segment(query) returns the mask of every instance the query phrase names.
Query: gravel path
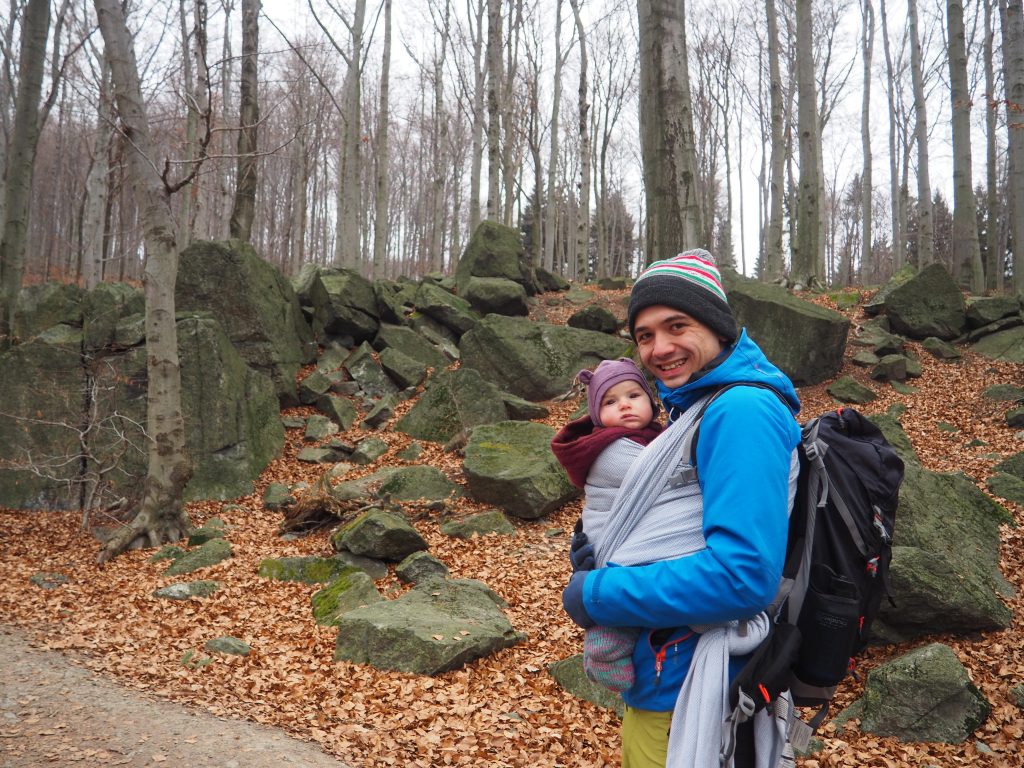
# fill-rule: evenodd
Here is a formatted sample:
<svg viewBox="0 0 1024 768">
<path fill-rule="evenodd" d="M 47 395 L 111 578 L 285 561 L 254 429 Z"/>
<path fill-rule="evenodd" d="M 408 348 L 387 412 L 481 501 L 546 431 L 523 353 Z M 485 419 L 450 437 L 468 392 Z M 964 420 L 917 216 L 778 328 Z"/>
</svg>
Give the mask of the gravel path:
<svg viewBox="0 0 1024 768">
<path fill-rule="evenodd" d="M 315 745 L 295 739 L 282 730 L 245 721 L 223 720 L 210 714 L 131 690 L 99 677 L 55 651 L 35 649 L 19 630 L 0 624 L 0 768 L 39 768 L 43 766 L 98 766 L 218 768 L 347 768 Z"/>
</svg>

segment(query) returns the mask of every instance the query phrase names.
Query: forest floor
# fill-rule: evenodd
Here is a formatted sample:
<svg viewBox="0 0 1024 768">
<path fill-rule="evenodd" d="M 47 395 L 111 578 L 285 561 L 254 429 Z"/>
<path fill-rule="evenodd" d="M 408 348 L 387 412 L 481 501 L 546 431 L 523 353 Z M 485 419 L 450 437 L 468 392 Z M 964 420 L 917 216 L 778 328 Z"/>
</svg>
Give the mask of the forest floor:
<svg viewBox="0 0 1024 768">
<path fill-rule="evenodd" d="M 336 630 L 314 623 L 309 598 L 318 587 L 258 579 L 257 566 L 264 557 L 331 554 L 327 529 L 290 542 L 277 535 L 281 514 L 262 509 L 262 494 L 268 482 L 314 482 L 323 470 L 294 459 L 303 444 L 301 430 L 289 429 L 284 452 L 265 470 L 251 495 L 229 501 L 188 504 L 195 526 L 215 516 L 225 521 L 235 556 L 196 575 L 223 583 L 210 598 L 181 602 L 152 598 L 153 590 L 178 580 L 162 575 L 167 563 L 150 563 L 151 550 L 133 551 L 103 566 L 94 564 L 99 543 L 82 529 L 81 513 L 0 511 L 0 623 L 0 658 L 0 766 L 57 765 L 268 765 L 327 765 L 316 761 L 330 755 L 357 767 L 459 765 L 584 768 L 618 765 L 618 721 L 614 714 L 567 694 L 547 672 L 547 665 L 581 651 L 582 634 L 561 611 L 560 594 L 567 577 L 568 534 L 581 508 L 578 500 L 538 521 L 513 520 L 517 536 L 453 539 L 440 533 L 441 513 L 409 503 L 405 510 L 454 577 L 480 578 L 506 599 L 512 626 L 528 635 L 526 642 L 437 677 L 420 677 L 332 660 Z M 861 661 L 861 671 L 927 642 L 941 641 L 951 646 L 993 706 L 992 715 L 965 745 L 907 744 L 859 733 L 855 720 L 841 733 L 830 723 L 821 728 L 824 747 L 798 763 L 805 768 L 829 766 L 882 766 L 896 768 L 972 765 L 1012 768 L 1024 766 L 1024 714 L 1014 705 L 1010 690 L 1024 681 L 1024 535 L 1017 526 L 1002 529 L 1002 568 L 1018 595 L 1008 600 L 1015 618 L 1006 631 L 963 636 L 932 636 L 899 646 L 871 647 Z M 1024 384 L 1024 366 L 993 363 L 965 351 L 962 361 L 942 364 L 914 343 L 925 373 L 904 396 L 848 362 L 837 376 L 849 373 L 879 393 L 879 399 L 861 409 L 868 414 L 903 404 L 902 423 L 926 467 L 938 471 L 964 471 L 982 487 L 998 458 L 1024 450 L 1024 442 L 1001 418 L 1008 405 L 981 397 L 983 389 L 997 383 Z M 254 648 L 248 657 L 207 656 L 202 648 L 207 639 L 230 633 Z M 433 464 L 462 484 L 461 457 L 428 443 L 417 463 Z M 822 384 L 800 389 L 804 419 L 836 407 Z M 409 437 L 388 428 L 375 433 L 389 444 L 390 452 L 358 474 L 401 463 L 394 454 L 409 444 Z M 561 323 L 579 307 L 542 295 L 533 318 Z M 28 577 L 40 572 L 63 573 L 69 582 L 49 591 L 31 584 Z M 600 291 L 593 298 L 623 316 L 626 291 Z M 859 680 L 849 680 L 836 697 L 833 713 L 852 702 L 862 691 Z M 552 401 L 548 424 L 562 424 L 578 403 Z M 457 518 L 484 508 L 460 498 L 444 513 Z M 391 573 L 376 584 L 390 598 L 405 589 Z M 107 712 L 93 686 L 103 686 L 103 700 L 124 702 Z M 1023 524 L 1024 508 L 998 500 Z M 354 427 L 344 437 L 352 443 L 370 434 Z M 23 659 L 29 666 L 19 675 L 8 662 Z M 856 308 L 846 313 L 856 323 L 861 316 Z M 180 751 L 201 744 L 193 755 Z M 298 407 L 289 416 L 312 412 Z"/>
</svg>

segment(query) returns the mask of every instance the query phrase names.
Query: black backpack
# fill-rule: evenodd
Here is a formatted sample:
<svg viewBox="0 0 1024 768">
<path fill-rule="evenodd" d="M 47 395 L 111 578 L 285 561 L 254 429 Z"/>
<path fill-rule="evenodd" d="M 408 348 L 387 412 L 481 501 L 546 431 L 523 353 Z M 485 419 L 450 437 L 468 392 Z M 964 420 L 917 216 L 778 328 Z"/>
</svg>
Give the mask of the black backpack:
<svg viewBox="0 0 1024 768">
<path fill-rule="evenodd" d="M 772 630 L 731 685 L 731 704 L 740 722 L 776 700 L 781 692 L 788 690 L 796 706 L 819 706 L 820 710 L 792 743 L 800 747 L 825 717 L 838 684 L 853 670 L 854 656 L 863 649 L 883 597 L 891 598 L 889 569 L 898 495 L 904 472 L 903 462 L 875 424 L 852 408 L 841 408 L 803 423 L 799 450 L 800 469 L 796 497 L 790 517 L 786 558 L 781 585 L 768 613 L 774 618 Z M 771 387 L 754 382 L 721 387 L 702 407 L 689 451 L 692 466 L 696 466 L 696 444 L 701 416 L 714 399 L 732 386 L 757 386 L 771 390 L 785 403 L 782 394 Z"/>
</svg>

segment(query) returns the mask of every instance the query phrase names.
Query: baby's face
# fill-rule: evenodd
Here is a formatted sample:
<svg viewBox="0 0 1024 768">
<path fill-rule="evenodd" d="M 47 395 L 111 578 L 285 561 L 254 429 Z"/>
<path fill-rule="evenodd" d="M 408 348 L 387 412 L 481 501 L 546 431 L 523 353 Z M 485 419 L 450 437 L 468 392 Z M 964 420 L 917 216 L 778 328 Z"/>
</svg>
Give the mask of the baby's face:
<svg viewBox="0 0 1024 768">
<path fill-rule="evenodd" d="M 624 381 L 611 387 L 604 395 L 599 407 L 599 416 L 602 426 L 609 427 L 643 428 L 653 420 L 653 407 L 648 395 L 640 385 L 633 381 Z"/>
</svg>

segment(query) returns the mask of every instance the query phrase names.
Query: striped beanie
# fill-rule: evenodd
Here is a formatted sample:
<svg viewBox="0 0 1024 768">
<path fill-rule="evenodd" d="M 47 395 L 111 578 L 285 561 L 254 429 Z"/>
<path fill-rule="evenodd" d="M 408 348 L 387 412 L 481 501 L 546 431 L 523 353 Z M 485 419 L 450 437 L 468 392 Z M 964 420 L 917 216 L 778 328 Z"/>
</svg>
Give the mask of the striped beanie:
<svg viewBox="0 0 1024 768">
<path fill-rule="evenodd" d="M 661 305 L 680 310 L 707 326 L 714 333 L 732 344 L 738 336 L 736 322 L 728 303 L 719 272 L 713 256 L 706 250 L 698 248 L 685 251 L 672 258 L 654 262 L 639 275 L 632 288 L 628 309 L 628 326 L 633 337 L 636 318 L 640 311 L 648 307 Z"/>
</svg>

